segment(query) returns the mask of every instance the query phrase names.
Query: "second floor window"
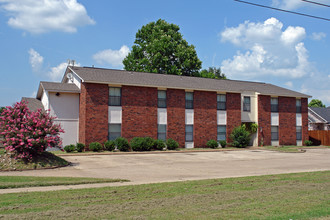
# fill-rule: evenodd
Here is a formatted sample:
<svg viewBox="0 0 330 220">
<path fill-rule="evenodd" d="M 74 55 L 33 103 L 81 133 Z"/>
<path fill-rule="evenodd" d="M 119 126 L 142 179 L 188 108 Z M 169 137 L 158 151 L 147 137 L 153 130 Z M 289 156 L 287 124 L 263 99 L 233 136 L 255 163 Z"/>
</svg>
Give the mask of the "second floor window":
<svg viewBox="0 0 330 220">
<path fill-rule="evenodd" d="M 121 88 L 111 87 L 109 89 L 109 106 L 121 106 Z"/>
<path fill-rule="evenodd" d="M 251 110 L 251 101 L 249 96 L 244 96 L 243 105 L 243 111 L 250 112 Z"/>
<path fill-rule="evenodd" d="M 193 92 L 186 92 L 185 97 L 185 105 L 186 109 L 193 109 Z"/>
<path fill-rule="evenodd" d="M 301 99 L 296 99 L 296 113 L 301 113 Z"/>
<path fill-rule="evenodd" d="M 278 98 L 271 98 L 271 112 L 278 112 Z"/>
<path fill-rule="evenodd" d="M 164 90 L 159 90 L 158 93 L 158 108 L 165 108 L 167 107 L 166 98 L 166 91 Z"/>
<path fill-rule="evenodd" d="M 217 97 L 217 110 L 226 110 L 226 95 L 224 94 L 218 94 Z"/>
</svg>

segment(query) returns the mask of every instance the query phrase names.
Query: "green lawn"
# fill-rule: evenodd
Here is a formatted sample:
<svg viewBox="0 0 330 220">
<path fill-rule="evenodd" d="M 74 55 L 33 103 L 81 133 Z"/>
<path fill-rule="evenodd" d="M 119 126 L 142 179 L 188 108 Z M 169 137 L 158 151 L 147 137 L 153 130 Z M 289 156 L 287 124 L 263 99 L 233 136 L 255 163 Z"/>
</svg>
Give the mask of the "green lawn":
<svg viewBox="0 0 330 220">
<path fill-rule="evenodd" d="M 15 188 L 29 187 L 44 186 L 66 185 L 74 185 L 83 184 L 100 183 L 113 182 L 117 182 L 128 181 L 126 180 L 116 179 L 112 179 L 90 178 L 83 178 L 61 177 L 43 177 L 21 176 L 0 176 L 0 189 Z"/>
<path fill-rule="evenodd" d="M 303 148 L 304 149 L 315 147 L 330 148 L 330 146 L 297 146 L 291 145 L 293 146 L 265 146 L 260 148 L 260 149 L 265 148 L 263 149 L 273 150 L 281 152 L 305 152 L 300 150 Z"/>
<path fill-rule="evenodd" d="M 323 219 L 330 218 L 330 171 L 318 172 L 250 177 L 168 183 L 88 189 L 10 194 L 0 195 L 0 219 L 19 219 L 23 218 L 30 219 L 275 219 Z"/>
</svg>

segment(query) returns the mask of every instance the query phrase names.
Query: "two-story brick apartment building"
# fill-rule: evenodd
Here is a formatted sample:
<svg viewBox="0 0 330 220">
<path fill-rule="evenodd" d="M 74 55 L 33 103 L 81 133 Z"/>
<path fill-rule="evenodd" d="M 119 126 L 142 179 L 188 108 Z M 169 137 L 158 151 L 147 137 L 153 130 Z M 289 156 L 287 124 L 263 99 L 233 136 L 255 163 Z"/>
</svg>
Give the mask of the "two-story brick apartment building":
<svg viewBox="0 0 330 220">
<path fill-rule="evenodd" d="M 234 127 L 238 126 L 244 123 L 257 123 L 259 127 L 258 131 L 252 138 L 251 144 L 260 145 L 263 141 L 263 145 L 302 145 L 303 141 L 308 139 L 308 131 L 307 100 L 310 96 L 266 83 L 229 80 L 222 80 L 172 75 L 157 74 L 85 67 L 76 67 L 68 66 L 61 83 L 41 82 L 39 88 L 37 97 L 43 104 L 46 109 L 50 109 L 52 114 L 56 116 L 66 131 L 63 140 L 64 144 L 75 142 L 81 142 L 87 144 L 96 141 L 101 142 L 121 136 L 129 139 L 139 136 L 148 136 L 153 138 L 164 139 L 171 138 L 179 142 L 181 148 L 204 147 L 209 139 L 231 141 L 229 137 Z M 61 115 L 65 115 L 64 119 Z"/>
</svg>

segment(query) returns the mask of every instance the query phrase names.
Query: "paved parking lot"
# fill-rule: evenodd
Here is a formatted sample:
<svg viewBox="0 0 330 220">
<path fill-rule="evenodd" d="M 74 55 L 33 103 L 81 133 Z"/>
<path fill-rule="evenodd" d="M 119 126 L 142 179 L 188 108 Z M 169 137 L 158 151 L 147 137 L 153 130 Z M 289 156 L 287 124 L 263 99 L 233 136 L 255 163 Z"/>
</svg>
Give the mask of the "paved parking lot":
<svg viewBox="0 0 330 220">
<path fill-rule="evenodd" d="M 175 181 L 205 179 L 259 175 L 313 171 L 330 170 L 330 149 L 310 149 L 303 153 L 284 153 L 262 150 L 228 151 L 214 152 L 169 153 L 151 154 L 102 155 L 88 156 L 65 156 L 65 159 L 73 163 L 73 166 L 58 169 L 48 170 L 41 170 L 17 172 L 0 172 L 0 175 L 52 176 L 92 177 L 105 178 L 118 178 L 130 180 L 133 184 L 146 183 Z"/>
</svg>

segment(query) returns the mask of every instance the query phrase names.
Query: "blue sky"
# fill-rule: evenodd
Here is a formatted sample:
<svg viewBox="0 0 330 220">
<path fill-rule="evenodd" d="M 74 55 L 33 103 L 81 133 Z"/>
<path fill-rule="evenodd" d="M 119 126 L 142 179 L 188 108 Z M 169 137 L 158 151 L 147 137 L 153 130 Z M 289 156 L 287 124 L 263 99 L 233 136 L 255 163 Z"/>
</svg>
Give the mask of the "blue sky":
<svg viewBox="0 0 330 220">
<path fill-rule="evenodd" d="M 165 1 L 151 0 L 129 1 L 123 0 L 119 1 L 99 0 L 95 1 L 81 0 L 0 0 L 0 62 L 1 66 L 0 97 L 0 106 L 11 105 L 23 97 L 34 97 L 40 81 L 60 81 L 66 67 L 67 59 L 76 60 L 77 65 L 122 69 L 121 61 L 127 55 L 133 44 L 137 30 L 149 22 L 164 19 L 168 22 L 177 24 L 188 43 L 194 45 L 204 68 L 212 66 L 221 67 L 228 78 L 238 80 L 262 81 L 305 93 L 323 101 L 326 105 L 330 106 L 330 22 L 266 9 L 239 3 L 232 0 L 178 1 L 169 0 Z M 322 17 L 330 18 L 330 8 L 315 5 L 298 0 L 247 0 L 252 2 Z M 314 0 L 329 5 L 330 0 Z"/>
</svg>

